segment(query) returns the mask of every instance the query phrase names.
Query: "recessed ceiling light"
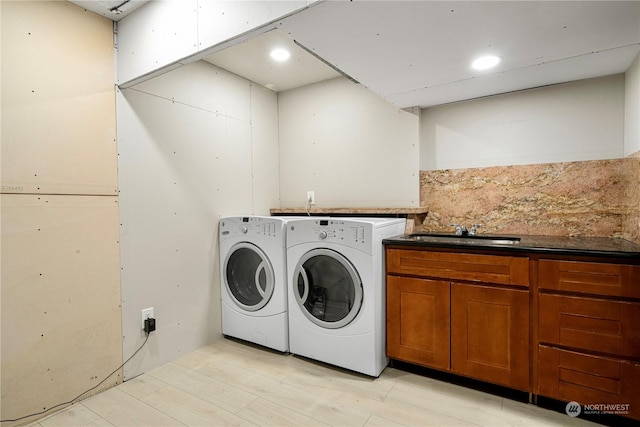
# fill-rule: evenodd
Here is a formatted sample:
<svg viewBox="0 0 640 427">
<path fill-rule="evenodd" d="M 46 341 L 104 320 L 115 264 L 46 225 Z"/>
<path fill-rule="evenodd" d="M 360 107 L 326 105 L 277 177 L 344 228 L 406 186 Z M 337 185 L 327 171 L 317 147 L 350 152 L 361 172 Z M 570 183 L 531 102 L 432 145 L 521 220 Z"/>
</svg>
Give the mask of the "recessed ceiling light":
<svg viewBox="0 0 640 427">
<path fill-rule="evenodd" d="M 497 56 L 492 55 L 483 56 L 478 58 L 472 62 L 471 66 L 476 70 L 486 70 L 492 68 L 496 66 L 501 62 L 501 58 Z"/>
<path fill-rule="evenodd" d="M 291 55 L 289 51 L 285 49 L 281 48 L 276 48 L 270 52 L 270 55 L 273 60 L 280 62 L 285 61 L 289 59 Z"/>
</svg>

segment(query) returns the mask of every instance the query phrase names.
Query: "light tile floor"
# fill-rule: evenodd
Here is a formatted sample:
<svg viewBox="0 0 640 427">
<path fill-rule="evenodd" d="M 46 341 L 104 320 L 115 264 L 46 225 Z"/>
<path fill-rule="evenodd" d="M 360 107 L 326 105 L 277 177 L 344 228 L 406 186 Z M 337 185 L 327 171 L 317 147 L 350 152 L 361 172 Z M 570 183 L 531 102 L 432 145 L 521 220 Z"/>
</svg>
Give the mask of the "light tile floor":
<svg viewBox="0 0 640 427">
<path fill-rule="evenodd" d="M 535 406 L 388 367 L 379 378 L 374 379 L 295 356 L 282 354 L 230 339 L 223 339 L 124 383 L 31 424 L 32 427 L 76 426 L 202 426 L 237 425 L 282 426 L 497 426 L 596 426 L 599 425 Z"/>
</svg>

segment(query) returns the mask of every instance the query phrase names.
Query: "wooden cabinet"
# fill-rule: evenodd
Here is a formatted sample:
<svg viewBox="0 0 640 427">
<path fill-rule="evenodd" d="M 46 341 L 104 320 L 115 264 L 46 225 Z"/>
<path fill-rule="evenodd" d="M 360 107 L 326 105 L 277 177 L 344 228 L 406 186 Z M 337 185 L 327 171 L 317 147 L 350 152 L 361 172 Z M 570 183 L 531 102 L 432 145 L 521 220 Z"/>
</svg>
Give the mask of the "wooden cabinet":
<svg viewBox="0 0 640 427">
<path fill-rule="evenodd" d="M 449 282 L 408 277 L 394 276 L 389 276 L 387 282 L 387 352 L 389 357 L 439 369 L 450 370 L 450 289 Z"/>
<path fill-rule="evenodd" d="M 390 245 L 386 247 L 387 309 L 387 353 L 390 358 L 426 366 L 568 402 L 575 401 L 584 405 L 628 405 L 628 417 L 640 419 L 640 264 L 637 259 L 519 252 L 513 254 L 507 251 L 458 250 Z"/>
<path fill-rule="evenodd" d="M 538 263 L 538 294 L 537 394 L 566 401 L 575 401 L 584 405 L 618 404 L 629 405 L 629 417 L 640 418 L 640 301 L 640 266 L 599 262 L 541 259 Z"/>
<path fill-rule="evenodd" d="M 508 289 L 453 283 L 451 287 L 451 367 L 453 372 L 459 374 L 522 390 L 530 390 L 529 369 L 530 341 L 529 332 L 529 292 L 525 290 Z"/>
<path fill-rule="evenodd" d="M 507 256 L 388 248 L 386 252 L 387 280 L 387 353 L 389 357 L 522 390 L 530 391 L 529 279 L 528 258 Z"/>
</svg>

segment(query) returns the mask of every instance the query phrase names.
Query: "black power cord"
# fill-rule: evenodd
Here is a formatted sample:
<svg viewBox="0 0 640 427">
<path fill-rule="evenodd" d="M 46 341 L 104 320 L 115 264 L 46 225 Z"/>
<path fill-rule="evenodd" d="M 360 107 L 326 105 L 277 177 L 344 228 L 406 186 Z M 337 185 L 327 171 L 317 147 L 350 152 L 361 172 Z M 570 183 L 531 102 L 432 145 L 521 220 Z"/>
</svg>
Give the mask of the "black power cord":
<svg viewBox="0 0 640 427">
<path fill-rule="evenodd" d="M 125 361 L 117 368 L 107 376 L 98 384 L 86 390 L 74 398 L 66 402 L 61 403 L 56 405 L 37 413 L 34 413 L 17 418 L 13 419 L 4 419 L 0 420 L 0 423 L 9 422 L 13 422 L 18 421 L 34 416 L 43 415 L 52 410 L 66 405 L 76 403 L 81 397 L 90 392 L 94 390 L 101 385 L 114 374 L 123 367 L 127 363 L 144 347 L 148 340 L 151 331 L 155 330 L 155 319 L 146 319 L 149 320 L 153 320 L 153 329 L 148 331 L 145 328 L 146 336 L 144 341 L 140 347 Z"/>
</svg>

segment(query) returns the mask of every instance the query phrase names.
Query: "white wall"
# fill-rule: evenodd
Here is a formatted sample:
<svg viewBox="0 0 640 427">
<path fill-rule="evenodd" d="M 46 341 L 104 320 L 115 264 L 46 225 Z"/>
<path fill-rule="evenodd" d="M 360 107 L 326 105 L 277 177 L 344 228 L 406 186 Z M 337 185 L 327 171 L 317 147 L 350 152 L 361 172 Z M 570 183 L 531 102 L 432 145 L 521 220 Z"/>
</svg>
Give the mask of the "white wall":
<svg viewBox="0 0 640 427">
<path fill-rule="evenodd" d="M 163 74 L 168 69 L 179 67 L 184 63 L 194 62 L 198 53 L 206 51 L 283 16 L 305 7 L 313 1 L 299 0 L 262 1 L 179 0 L 164 0 L 150 2 L 118 22 L 118 52 L 117 83 L 123 86 L 144 76 Z"/>
<path fill-rule="evenodd" d="M 151 337 L 142 357 L 125 367 L 125 380 L 209 343 L 220 335 L 220 290 L 217 227 L 219 218 L 231 215 L 268 214 L 271 207 L 278 206 L 277 96 L 273 93 L 201 60 L 123 91 L 117 96 L 121 234 L 124 355 L 131 354 L 144 338 L 141 328 L 141 310 L 153 306 L 158 329 Z"/>
<path fill-rule="evenodd" d="M 621 158 L 624 154 L 623 124 L 625 87 L 624 74 L 573 82 L 424 109 L 422 113 L 420 153 L 422 170 L 431 170 L 592 160 Z"/>
<path fill-rule="evenodd" d="M 624 155 L 628 156 L 640 151 L 640 53 L 634 61 L 625 74 L 625 96 L 624 151 Z"/>
<path fill-rule="evenodd" d="M 419 162 L 418 145 L 419 119 L 418 115 L 398 109 L 363 87 L 341 77 L 320 83 L 279 93 L 278 100 L 279 114 L 280 168 L 280 207 L 304 207 L 307 190 L 315 191 L 317 207 L 410 207 L 419 205 Z"/>
</svg>

